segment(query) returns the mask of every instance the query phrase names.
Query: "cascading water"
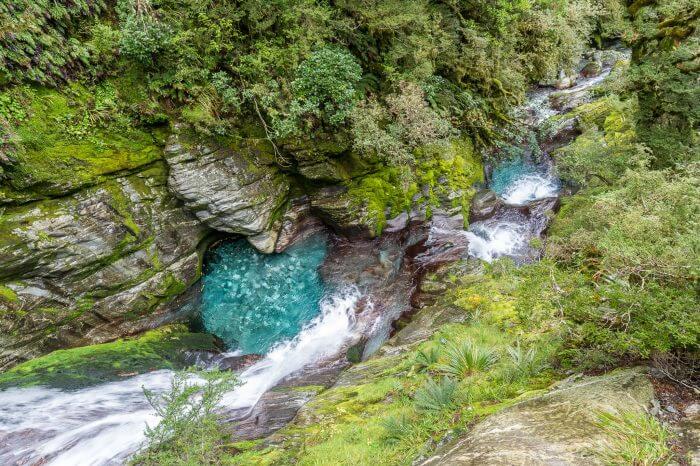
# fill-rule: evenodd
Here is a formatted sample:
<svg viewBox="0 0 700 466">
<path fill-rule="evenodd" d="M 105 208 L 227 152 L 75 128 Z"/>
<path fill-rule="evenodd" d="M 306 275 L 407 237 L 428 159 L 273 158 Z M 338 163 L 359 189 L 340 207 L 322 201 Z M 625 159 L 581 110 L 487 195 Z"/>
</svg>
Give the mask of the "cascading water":
<svg viewBox="0 0 700 466">
<path fill-rule="evenodd" d="M 225 244 L 215 251 L 216 256 L 205 280 L 203 319 L 240 353 L 264 350 L 265 356 L 239 374 L 240 385 L 223 399 L 222 408 L 229 410 L 247 410 L 253 407 L 262 395 L 284 378 L 312 363 L 338 356 L 355 330 L 355 304 L 360 297 L 359 289 L 350 286 L 324 295 L 317 269 L 326 252 L 325 239 L 313 238 L 293 247 L 285 254 L 264 257 L 245 244 L 235 243 Z M 158 392 L 168 389 L 173 376 L 173 371 L 162 370 L 75 391 L 66 391 L 45 387 L 19 388 L 0 391 L 0 464 L 98 465 L 122 463 L 143 444 L 145 425 L 155 425 L 160 420 L 145 398 L 143 388 Z M 267 286 L 254 287 L 264 279 Z M 231 327 L 226 329 L 225 320 L 231 321 Z"/>
<path fill-rule="evenodd" d="M 494 216 L 486 220 L 472 222 L 466 235 L 469 241 L 469 255 L 490 262 L 500 257 L 511 257 L 517 260 L 526 260 L 533 257 L 537 252 L 530 244 L 531 240 L 540 236 L 546 224 L 546 218 L 530 207 L 545 199 L 556 199 L 561 186 L 545 153 L 539 162 L 534 160 L 532 154 L 502 162 L 493 169 L 488 188 L 498 195 L 504 205 Z M 530 93 L 528 103 L 516 112 L 520 119 L 531 128 L 537 129 L 544 121 L 562 111 L 551 104 L 551 97 L 555 92 L 560 96 L 584 95 L 589 90 L 600 83 L 610 74 L 611 66 L 606 66 L 600 75 L 580 80 L 578 84 L 569 89 L 559 90 L 552 88 L 542 88 Z M 529 215 L 524 215 L 521 208 L 530 209 Z"/>
<path fill-rule="evenodd" d="M 217 250 L 204 279 L 202 320 L 206 328 L 218 335 L 238 354 L 259 353 L 265 356 L 239 374 L 241 385 L 224 397 L 223 408 L 232 412 L 249 411 L 269 389 L 300 369 L 338 357 L 351 342 L 387 326 L 387 320 L 376 317 L 358 288 L 337 286 L 335 290 L 325 291 L 317 270 L 326 253 L 326 243 L 316 238 L 290 248 L 284 255 L 261 256 L 244 243 L 224 244 Z M 160 420 L 143 395 L 143 386 L 159 393 L 169 388 L 174 372 L 163 370 L 73 391 L 45 387 L 11 388 L 0 392 L 0 464 L 98 465 L 121 464 L 143 444 L 145 425 L 155 425 Z M 530 240 L 540 235 L 546 222 L 537 205 L 558 195 L 559 184 L 548 165 L 519 159 L 495 167 L 489 186 L 500 198 L 503 204 L 496 214 L 484 220 L 473 222 L 461 238 L 467 238 L 469 255 L 488 261 L 504 256 L 519 258 L 531 255 Z M 542 89 L 530 95 L 530 102 L 524 109 L 527 124 L 535 127 L 557 112 L 549 103 L 553 89 Z M 609 70 L 599 77 L 584 80 L 577 86 L 562 93 L 580 93 L 603 80 Z M 439 238 L 442 226 L 432 225 L 430 235 Z M 440 254 L 439 240 L 430 253 Z M 380 262 L 377 271 L 392 268 Z M 363 277 L 362 273 L 351 272 L 348 276 Z"/>
</svg>

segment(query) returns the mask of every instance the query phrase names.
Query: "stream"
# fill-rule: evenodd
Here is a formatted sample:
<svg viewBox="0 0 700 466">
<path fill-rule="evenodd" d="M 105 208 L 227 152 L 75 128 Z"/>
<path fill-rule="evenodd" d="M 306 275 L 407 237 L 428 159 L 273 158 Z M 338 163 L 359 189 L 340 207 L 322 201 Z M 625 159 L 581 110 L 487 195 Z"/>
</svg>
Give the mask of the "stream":
<svg viewBox="0 0 700 466">
<path fill-rule="evenodd" d="M 268 390 L 294 375 L 325 367 L 343 359 L 349 347 L 362 341 L 364 358 L 372 354 L 391 333 L 391 323 L 407 311 L 414 284 L 404 249 L 418 241 L 389 235 L 366 243 L 355 243 L 321 234 L 303 240 L 280 254 L 262 256 L 241 240 L 223 243 L 210 252 L 203 279 L 202 318 L 205 329 L 223 339 L 230 351 L 220 357 L 233 358 L 243 355 L 260 355 L 256 361 L 239 370 L 241 385 L 223 398 L 222 407 L 236 419 L 244 419 Z M 143 395 L 143 386 L 154 391 L 168 390 L 173 372 L 161 370 L 73 391 L 45 387 L 15 388 L 0 391 L 0 464 L 100 465 L 121 464 L 144 444 L 144 425 L 155 425 L 159 420 Z M 451 222 L 437 217 L 430 223 L 425 257 L 445 252 L 440 237 L 463 238 L 467 255 L 487 261 L 506 256 L 523 263 L 539 255 L 531 240 L 541 238 L 561 187 L 546 153 L 538 159 L 528 156 L 494 165 L 487 182 L 493 208 L 489 216 L 471 221 L 467 232 L 461 228 L 462 221 Z M 534 90 L 525 109 L 530 127 L 536 127 L 558 111 L 549 105 L 552 88 Z M 609 71 L 608 67 L 600 76 L 584 79 L 564 93 L 580 93 L 601 82 Z"/>
</svg>

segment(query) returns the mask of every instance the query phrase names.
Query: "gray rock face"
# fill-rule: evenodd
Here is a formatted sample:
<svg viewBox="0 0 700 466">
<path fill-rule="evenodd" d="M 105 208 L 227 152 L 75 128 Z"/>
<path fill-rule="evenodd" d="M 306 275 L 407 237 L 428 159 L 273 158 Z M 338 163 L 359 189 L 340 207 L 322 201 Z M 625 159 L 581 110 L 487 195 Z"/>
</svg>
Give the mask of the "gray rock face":
<svg viewBox="0 0 700 466">
<path fill-rule="evenodd" d="M 177 135 L 172 135 L 165 150 L 166 157 L 170 170 L 167 186 L 173 194 L 184 201 L 185 206 L 210 227 L 223 232 L 253 236 L 270 230 L 276 213 L 282 208 L 286 201 L 289 188 L 289 180 L 272 165 L 274 159 L 262 140 L 245 140 L 237 148 L 196 145 Z M 261 247 L 269 245 L 270 241 L 260 238 Z"/>
<path fill-rule="evenodd" d="M 565 380 L 548 393 L 519 403 L 487 418 L 478 424 L 464 437 L 425 461 L 423 465 L 579 465 L 583 466 L 602 464 L 592 453 L 605 442 L 604 434 L 595 424 L 597 411 L 614 412 L 623 410 L 641 412 L 650 404 L 653 398 L 653 388 L 643 369 L 637 368 L 616 371 L 602 376 L 582 378 L 578 380 Z"/>
<path fill-rule="evenodd" d="M 347 193 L 347 189 L 341 186 L 333 186 L 324 188 L 311 195 L 311 211 L 336 231 L 347 236 L 370 238 L 376 236 L 377 223 L 377 219 L 370 217 L 365 208 L 356 204 Z"/>
<path fill-rule="evenodd" d="M 139 173 L 106 181 L 94 187 L 80 191 L 70 196 L 36 202 L 6 209 L 0 224 L 0 326 L 0 369 L 58 348 L 101 342 L 150 328 L 175 318 L 173 298 L 198 279 L 200 258 L 198 246 L 208 231 L 167 192 L 164 163 L 159 162 Z"/>
</svg>

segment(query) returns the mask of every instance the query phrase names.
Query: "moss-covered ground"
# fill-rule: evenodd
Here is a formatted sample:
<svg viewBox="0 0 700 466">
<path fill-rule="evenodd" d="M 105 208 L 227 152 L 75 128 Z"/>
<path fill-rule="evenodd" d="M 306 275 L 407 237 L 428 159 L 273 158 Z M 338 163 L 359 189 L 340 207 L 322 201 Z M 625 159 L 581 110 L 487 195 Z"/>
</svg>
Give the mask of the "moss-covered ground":
<svg viewBox="0 0 700 466">
<path fill-rule="evenodd" d="M 184 325 L 169 325 L 146 333 L 138 337 L 121 339 L 113 342 L 55 351 L 42 357 L 28 361 L 0 374 L 0 389 L 40 385 L 68 389 L 75 389 L 155 370 L 160 369 L 180 369 L 186 366 L 185 350 L 216 350 L 215 341 L 213 335 L 189 332 Z"/>
</svg>

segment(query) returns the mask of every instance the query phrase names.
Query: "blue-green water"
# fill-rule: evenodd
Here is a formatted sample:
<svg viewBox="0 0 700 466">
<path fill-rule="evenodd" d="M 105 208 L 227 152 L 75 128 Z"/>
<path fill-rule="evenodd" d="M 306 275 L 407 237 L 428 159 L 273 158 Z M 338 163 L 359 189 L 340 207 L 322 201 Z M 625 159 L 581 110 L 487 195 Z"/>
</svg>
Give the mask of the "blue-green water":
<svg viewBox="0 0 700 466">
<path fill-rule="evenodd" d="M 316 236 L 297 244 L 280 254 L 265 255 L 258 252 L 244 240 L 224 243 L 212 251 L 203 278 L 203 295 L 202 320 L 206 330 L 222 338 L 230 350 L 239 350 L 245 354 L 265 354 L 275 343 L 295 337 L 302 327 L 319 313 L 319 303 L 325 290 L 318 269 L 326 254 L 327 246 L 324 236 Z"/>
<path fill-rule="evenodd" d="M 546 167 L 533 164 L 528 162 L 521 157 L 513 160 L 500 163 L 493 170 L 491 178 L 490 187 L 496 193 L 508 204 L 523 205 L 543 198 L 556 196 L 559 189 L 559 184 L 557 179 L 549 173 Z"/>
<path fill-rule="evenodd" d="M 500 195 L 504 194 L 511 187 L 522 177 L 534 172 L 533 167 L 528 164 L 521 158 L 516 158 L 509 161 L 505 161 L 500 163 L 494 167 L 491 178 L 490 187 L 493 191 Z"/>
</svg>

